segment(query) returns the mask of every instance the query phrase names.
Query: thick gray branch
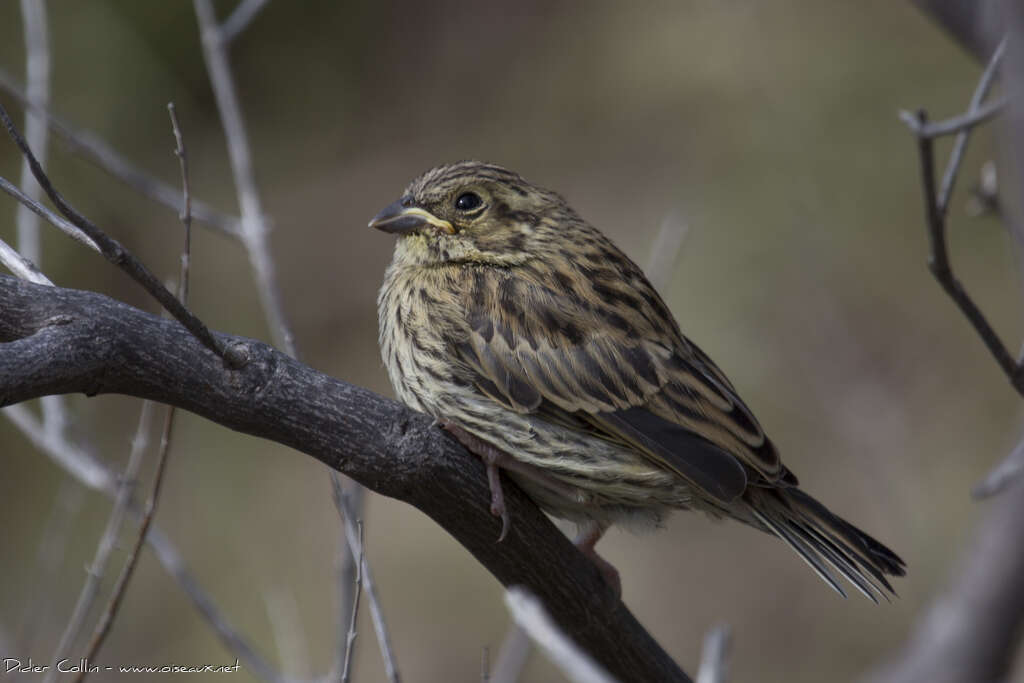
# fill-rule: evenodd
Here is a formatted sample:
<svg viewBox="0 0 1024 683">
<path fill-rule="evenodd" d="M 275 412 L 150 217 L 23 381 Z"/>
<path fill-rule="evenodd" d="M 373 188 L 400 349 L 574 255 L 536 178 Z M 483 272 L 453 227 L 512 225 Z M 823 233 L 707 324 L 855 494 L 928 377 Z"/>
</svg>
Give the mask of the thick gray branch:
<svg viewBox="0 0 1024 683">
<path fill-rule="evenodd" d="M 230 369 L 176 321 L 166 320 L 95 293 L 41 286 L 0 274 L 0 407 L 44 395 L 67 393 L 119 393 L 175 405 L 230 428 L 285 444 L 312 456 L 379 493 L 409 503 L 432 518 L 465 547 L 505 586 L 522 585 L 539 597 L 561 628 L 615 677 L 632 681 L 690 681 L 608 588 L 597 570 L 518 488 L 506 483 L 506 503 L 514 523 L 505 541 L 497 542 L 501 522 L 489 514 L 490 500 L 484 466 L 424 416 L 369 391 L 326 376 L 257 341 L 217 334 L 223 344 L 244 348 L 249 360 L 241 369 Z"/>
<path fill-rule="evenodd" d="M 1018 485 L 993 500 L 991 509 L 976 531 L 956 578 L 948 590 L 935 601 L 921 619 L 908 645 L 885 667 L 868 679 L 868 683 L 958 683 L 964 681 L 1002 681 L 1010 674 L 1024 618 L 1024 543 L 1020 543 L 1021 521 L 1024 517 L 1024 486 Z"/>
</svg>

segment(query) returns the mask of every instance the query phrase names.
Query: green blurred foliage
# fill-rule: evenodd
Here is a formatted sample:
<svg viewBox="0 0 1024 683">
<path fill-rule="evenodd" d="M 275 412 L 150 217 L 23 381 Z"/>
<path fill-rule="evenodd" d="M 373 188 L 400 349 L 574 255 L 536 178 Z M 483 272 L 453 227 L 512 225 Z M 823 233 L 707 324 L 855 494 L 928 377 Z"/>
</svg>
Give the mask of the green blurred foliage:
<svg viewBox="0 0 1024 683">
<path fill-rule="evenodd" d="M 809 491 L 901 553 L 910 567 L 892 606 L 838 599 L 779 542 L 747 529 L 681 513 L 658 535 L 609 534 L 601 552 L 622 570 L 625 600 L 660 642 L 691 672 L 696 666 L 702 634 L 720 620 L 734 626 L 733 680 L 786 681 L 849 680 L 899 647 L 920 610 L 942 588 L 983 505 L 969 501 L 968 490 L 1019 436 L 1019 400 L 974 334 L 928 275 L 915 148 L 895 111 L 925 105 L 938 116 L 955 114 L 966 103 L 980 67 L 907 5 L 888 2 L 676 2 L 358 3 L 273 1 L 232 47 L 231 58 L 243 102 L 286 307 L 305 361 L 341 378 L 391 394 L 376 349 L 375 294 L 391 252 L 391 238 L 365 229 L 366 220 L 433 164 L 464 158 L 494 160 L 564 194 L 580 212 L 644 264 L 660 222 L 675 214 L 689 229 L 665 295 L 684 329 L 728 371 Z M 338 529 L 324 466 L 305 456 L 182 414 L 158 519 L 228 616 L 278 664 L 271 603 L 294 600 L 306 654 L 285 664 L 292 675 L 326 671 L 336 637 L 333 568 Z M 191 156 L 193 192 L 227 211 L 237 212 L 226 152 L 189 2 L 50 0 L 54 111 L 102 137 L 157 177 L 179 182 L 165 103 L 176 102 Z M 371 495 L 365 515 L 367 544 L 402 671 L 414 681 L 473 680 L 485 645 L 495 657 L 507 621 L 498 584 L 443 532 L 413 508 Z M 67 476 L 1 420 L 5 549 L 0 567 L 0 633 L 22 658 L 48 659 L 74 602 L 110 504 L 92 493 L 76 496 Z M 147 553 L 100 659 L 105 663 L 207 663 L 233 660 L 181 592 Z M 174 213 L 145 200 L 53 141 L 49 163 L 55 182 L 74 204 L 166 278 L 175 273 L 182 232 Z M 1013 247 L 997 218 L 969 219 L 962 212 L 968 186 L 994 148 L 988 132 L 976 136 L 952 209 L 951 244 L 957 271 L 1008 341 L 1024 333 Z M 192 293 L 195 310 L 215 329 L 268 339 L 246 259 L 238 244 L 196 227 Z M 59 285 L 98 290 L 154 312 L 157 306 L 113 267 L 45 227 L 43 268 Z M 73 397 L 71 435 L 117 466 L 126 460 L 139 402 L 118 396 Z M 25 63 L 17 2 L 0 3 L 0 66 L 21 77 Z M 41 567 L 36 557 L 59 499 L 73 506 L 70 538 L 59 561 Z M 382 671 L 366 609 L 360 619 L 356 680 L 381 680 Z M 0 175 L 16 179 L 21 165 L 11 145 L 0 143 Z M 556 680 L 555 669 L 535 654 L 525 680 Z M 0 238 L 14 241 L 14 204 L 0 214 Z"/>
</svg>

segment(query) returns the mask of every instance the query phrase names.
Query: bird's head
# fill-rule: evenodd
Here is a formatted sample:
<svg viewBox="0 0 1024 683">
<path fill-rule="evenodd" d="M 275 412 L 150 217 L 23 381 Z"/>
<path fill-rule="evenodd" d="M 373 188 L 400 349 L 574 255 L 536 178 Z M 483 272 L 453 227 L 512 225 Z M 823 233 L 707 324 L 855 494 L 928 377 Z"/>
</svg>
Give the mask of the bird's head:
<svg viewBox="0 0 1024 683">
<path fill-rule="evenodd" d="M 540 251 L 557 241 L 556 227 L 581 222 L 559 195 L 531 184 L 515 173 L 498 166 L 476 161 L 464 161 L 431 169 L 412 182 L 398 200 L 385 208 L 369 222 L 368 226 L 400 235 L 395 257 L 412 264 L 425 265 L 456 262 L 514 266 L 541 255 Z"/>
</svg>

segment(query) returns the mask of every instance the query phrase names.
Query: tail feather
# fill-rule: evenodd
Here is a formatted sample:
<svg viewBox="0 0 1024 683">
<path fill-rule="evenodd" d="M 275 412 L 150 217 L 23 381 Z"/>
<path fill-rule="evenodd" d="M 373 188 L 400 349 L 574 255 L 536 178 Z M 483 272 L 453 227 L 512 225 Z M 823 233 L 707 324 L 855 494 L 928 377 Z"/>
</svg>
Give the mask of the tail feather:
<svg viewBox="0 0 1024 683">
<path fill-rule="evenodd" d="M 750 489 L 743 499 L 752 516 L 768 531 L 787 543 L 830 586 L 846 598 L 836 574 L 845 578 L 865 596 L 877 603 L 879 596 L 887 600 L 895 593 L 885 575 L 901 576 L 905 574 L 904 562 L 884 545 L 831 512 L 815 499 L 795 487 L 783 489 Z"/>
</svg>

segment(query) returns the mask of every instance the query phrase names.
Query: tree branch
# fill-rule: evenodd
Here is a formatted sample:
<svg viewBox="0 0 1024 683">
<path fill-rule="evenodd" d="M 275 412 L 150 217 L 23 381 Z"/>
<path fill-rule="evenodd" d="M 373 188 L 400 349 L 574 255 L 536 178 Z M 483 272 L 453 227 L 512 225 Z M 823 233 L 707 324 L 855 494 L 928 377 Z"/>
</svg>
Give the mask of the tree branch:
<svg viewBox="0 0 1024 683">
<path fill-rule="evenodd" d="M 868 680 L 872 683 L 957 683 L 963 681 L 1002 681 L 1010 675 L 1024 617 L 1024 543 L 1020 543 L 1020 523 L 1024 515 L 1024 487 L 1017 486 L 993 501 L 993 507 L 973 535 L 974 539 L 962 562 L 958 577 L 947 591 L 935 601 L 920 622 L 907 646 L 894 660 Z"/>
<path fill-rule="evenodd" d="M 379 493 L 407 502 L 427 514 L 465 547 L 505 586 L 522 585 L 539 597 L 559 627 L 612 674 L 624 680 L 690 681 L 610 590 L 597 570 L 515 485 L 506 483 L 506 504 L 514 522 L 507 538 L 498 544 L 499 522 L 489 514 L 490 496 L 483 464 L 440 430 L 430 418 L 364 389 L 326 376 L 257 341 L 217 334 L 221 343 L 249 359 L 237 370 L 229 367 L 181 326 L 95 293 L 37 285 L 0 274 L 0 342 L 6 342 L 0 355 L 0 406 L 54 393 L 119 393 L 178 406 L 230 428 L 287 445 L 312 456 Z"/>
</svg>

